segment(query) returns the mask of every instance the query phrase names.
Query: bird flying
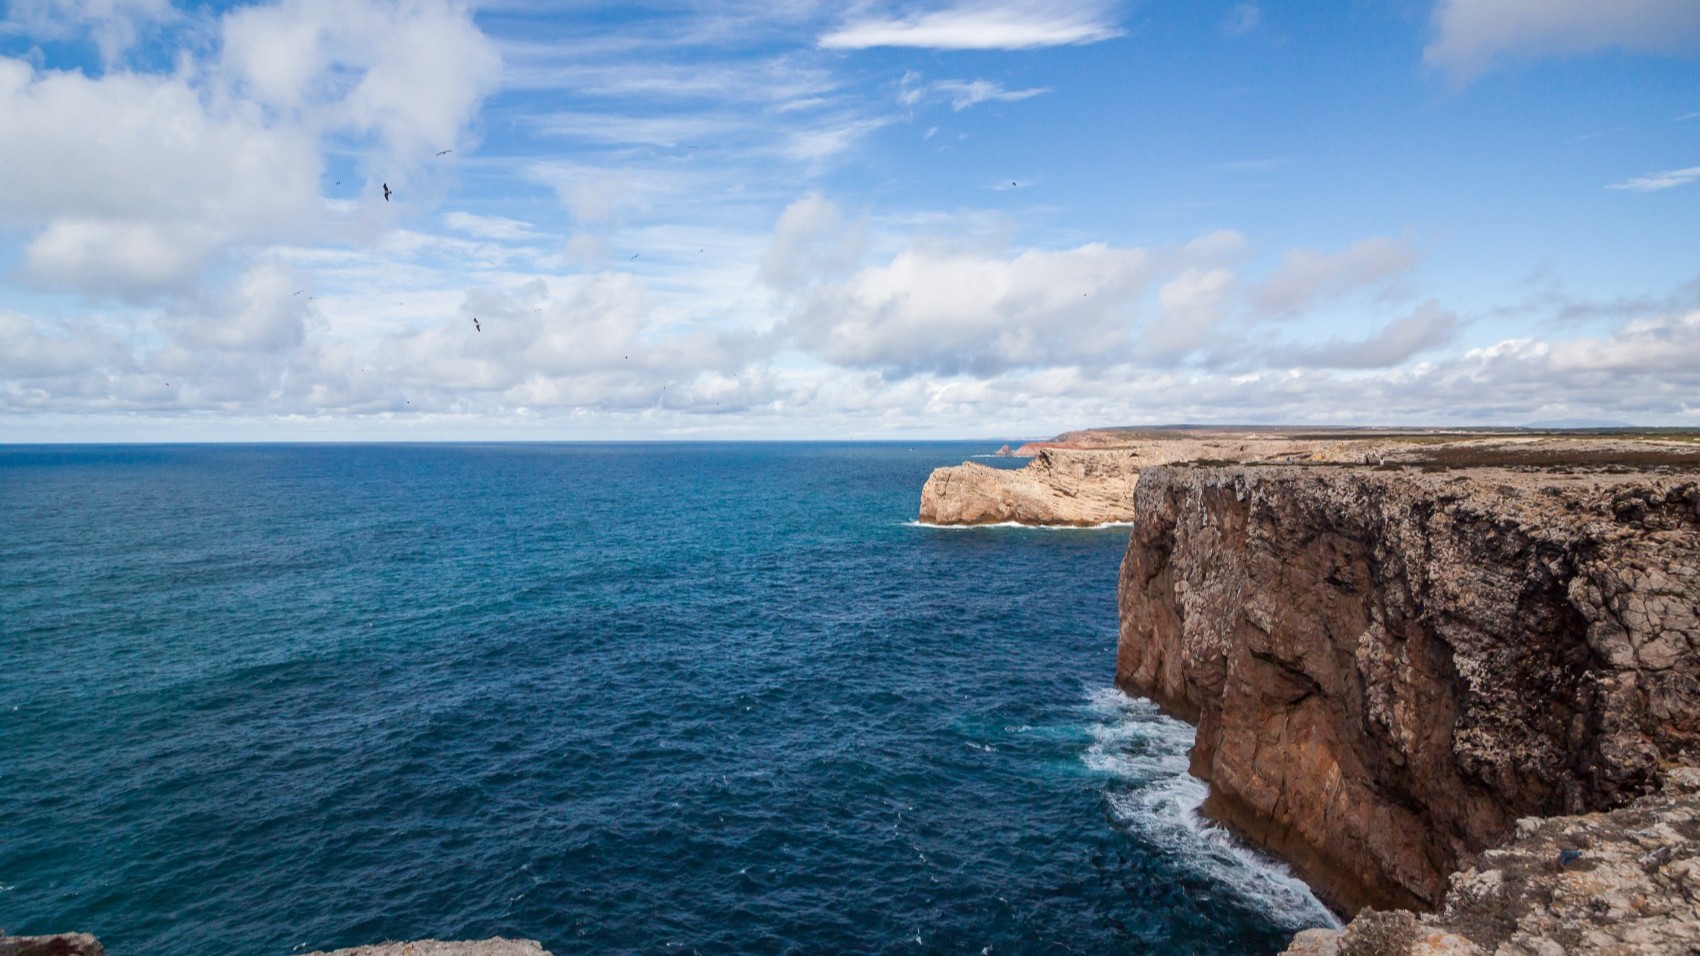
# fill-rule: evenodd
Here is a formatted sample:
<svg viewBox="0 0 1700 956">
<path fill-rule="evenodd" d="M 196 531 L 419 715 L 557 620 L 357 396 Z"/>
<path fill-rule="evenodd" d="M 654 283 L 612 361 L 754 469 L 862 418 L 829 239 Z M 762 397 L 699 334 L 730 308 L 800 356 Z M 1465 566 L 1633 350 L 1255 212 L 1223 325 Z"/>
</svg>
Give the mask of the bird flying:
<svg viewBox="0 0 1700 956">
<path fill-rule="evenodd" d="M 452 149 L 446 149 L 435 153 L 439 157 L 447 154 L 453 151 Z"/>
<path fill-rule="evenodd" d="M 472 321 L 475 327 L 475 331 L 481 332 L 481 326 L 477 317 L 473 317 Z"/>
<path fill-rule="evenodd" d="M 385 182 L 383 185 L 383 193 L 385 201 L 390 201 L 390 199 L 392 192 Z"/>
</svg>

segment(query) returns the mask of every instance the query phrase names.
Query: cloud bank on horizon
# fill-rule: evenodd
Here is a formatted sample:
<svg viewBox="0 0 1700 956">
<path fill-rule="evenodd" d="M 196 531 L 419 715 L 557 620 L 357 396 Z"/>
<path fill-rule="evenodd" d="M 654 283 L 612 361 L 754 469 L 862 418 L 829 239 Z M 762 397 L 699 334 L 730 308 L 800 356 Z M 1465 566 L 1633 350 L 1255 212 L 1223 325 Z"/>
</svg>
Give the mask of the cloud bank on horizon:
<svg viewBox="0 0 1700 956">
<path fill-rule="evenodd" d="M 1501 424 L 1581 416 L 1700 427 L 1700 5 L 1683 0 L 1439 0 L 1415 18 L 1408 3 L 1316 5 L 1301 12 L 1249 2 L 886 2 L 854 6 L 724 0 L 665 9 L 592 2 L 563 11 L 537 0 L 274 0 L 207 7 L 156 0 L 13 0 L 0 24 L 0 439 L 866 437 L 1035 434 L 1094 424 L 1182 421 Z"/>
</svg>

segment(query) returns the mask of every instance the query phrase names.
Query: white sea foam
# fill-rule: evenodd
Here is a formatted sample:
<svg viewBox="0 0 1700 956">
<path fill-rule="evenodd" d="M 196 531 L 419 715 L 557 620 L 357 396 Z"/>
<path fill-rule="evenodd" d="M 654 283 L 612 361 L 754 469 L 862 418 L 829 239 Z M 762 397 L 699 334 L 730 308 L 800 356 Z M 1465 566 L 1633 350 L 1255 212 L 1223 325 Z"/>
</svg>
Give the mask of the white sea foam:
<svg viewBox="0 0 1700 956">
<path fill-rule="evenodd" d="M 1339 922 L 1285 866 L 1246 845 L 1224 829 L 1199 814 L 1206 795 L 1206 785 L 1188 773 L 1188 753 L 1196 735 L 1192 727 L 1162 715 L 1152 702 L 1128 697 L 1113 687 L 1094 689 L 1089 700 L 1091 742 L 1081 756 L 1088 769 L 1112 779 L 1106 798 L 1114 821 L 1199 876 L 1225 887 L 1281 925 L 1297 927 L 1321 924 L 1338 927 Z"/>
<path fill-rule="evenodd" d="M 1010 521 L 1006 522 L 968 525 L 939 524 L 912 520 L 901 523 L 905 526 L 935 530 L 970 531 L 989 529 L 1014 528 L 1051 531 L 1086 531 L 1115 528 L 1132 527 L 1133 522 L 1107 522 L 1090 525 L 1036 525 Z"/>
</svg>

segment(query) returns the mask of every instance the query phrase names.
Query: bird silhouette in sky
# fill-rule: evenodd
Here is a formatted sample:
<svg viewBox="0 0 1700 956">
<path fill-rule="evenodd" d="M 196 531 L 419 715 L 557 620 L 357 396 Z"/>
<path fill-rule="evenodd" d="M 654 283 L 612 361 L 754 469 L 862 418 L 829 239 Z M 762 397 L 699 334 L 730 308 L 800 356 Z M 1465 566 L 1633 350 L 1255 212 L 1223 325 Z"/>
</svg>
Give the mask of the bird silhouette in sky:
<svg viewBox="0 0 1700 956">
<path fill-rule="evenodd" d="M 389 201 L 392 194 L 391 190 L 385 182 L 382 187 L 385 201 Z"/>
<path fill-rule="evenodd" d="M 303 290 L 298 290 L 292 294 L 292 297 L 301 295 Z"/>
<path fill-rule="evenodd" d="M 629 261 L 637 259 L 642 254 L 635 254 L 630 257 Z"/>
<path fill-rule="evenodd" d="M 477 317 L 473 317 L 472 321 L 475 327 L 475 331 L 481 332 L 481 326 Z"/>
<path fill-rule="evenodd" d="M 447 149 L 437 152 L 436 156 L 442 156 L 452 152 L 452 149 Z"/>
</svg>

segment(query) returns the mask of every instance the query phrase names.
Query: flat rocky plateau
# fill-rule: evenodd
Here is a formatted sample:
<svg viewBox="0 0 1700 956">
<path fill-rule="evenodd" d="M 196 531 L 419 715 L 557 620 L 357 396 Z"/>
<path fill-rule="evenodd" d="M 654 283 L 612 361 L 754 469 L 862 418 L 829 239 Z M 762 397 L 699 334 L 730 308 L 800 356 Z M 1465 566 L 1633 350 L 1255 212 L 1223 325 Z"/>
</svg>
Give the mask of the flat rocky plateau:
<svg viewBox="0 0 1700 956">
<path fill-rule="evenodd" d="M 936 469 L 922 488 L 918 520 L 928 524 L 964 526 L 1009 523 L 1039 526 L 1085 526 L 1130 522 L 1133 518 L 1133 487 L 1143 469 L 1175 463 L 1315 466 L 1342 465 L 1439 470 L 1493 466 L 1555 472 L 1596 469 L 1700 471 L 1700 436 L 1686 433 L 1607 432 L 1585 435 L 1517 431 L 1174 428 L 1170 429 L 1105 429 L 1065 433 L 1052 440 L 1022 445 L 1016 453 L 1031 459 L 1024 469 L 998 468 L 972 462 Z"/>
</svg>

